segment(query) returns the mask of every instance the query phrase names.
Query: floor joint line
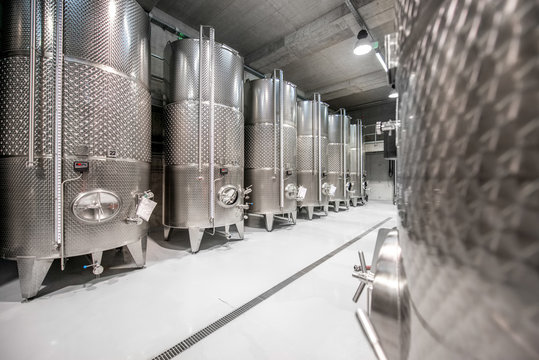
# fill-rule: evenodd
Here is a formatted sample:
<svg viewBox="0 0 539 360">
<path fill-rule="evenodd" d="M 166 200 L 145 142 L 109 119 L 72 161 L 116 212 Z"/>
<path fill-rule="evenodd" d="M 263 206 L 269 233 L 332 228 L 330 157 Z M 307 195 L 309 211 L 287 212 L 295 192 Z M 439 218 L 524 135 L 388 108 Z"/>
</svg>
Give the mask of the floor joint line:
<svg viewBox="0 0 539 360">
<path fill-rule="evenodd" d="M 170 360 L 178 356 L 183 352 L 208 336 L 221 328 L 278 292 L 305 275 L 340 252 L 378 228 L 391 219 L 391 217 L 389 217 L 369 228 L 362 233 L 337 248 L 279 283 L 251 300 L 243 304 L 234 310 L 205 327 L 199 330 L 185 339 L 156 356 L 151 360 Z M 173 353 L 178 351 L 178 355 Z"/>
</svg>

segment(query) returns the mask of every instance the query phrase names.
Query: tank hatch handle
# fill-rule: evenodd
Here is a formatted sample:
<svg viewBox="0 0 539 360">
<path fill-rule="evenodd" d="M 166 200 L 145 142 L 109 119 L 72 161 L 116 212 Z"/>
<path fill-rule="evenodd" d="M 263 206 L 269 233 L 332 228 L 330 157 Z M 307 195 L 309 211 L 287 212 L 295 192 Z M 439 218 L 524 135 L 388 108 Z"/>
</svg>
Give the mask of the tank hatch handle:
<svg viewBox="0 0 539 360">
<path fill-rule="evenodd" d="M 156 202 L 152 200 L 155 196 L 151 190 L 148 190 L 143 193 L 136 193 L 135 196 L 136 205 L 135 212 L 135 216 L 126 218 L 126 223 L 140 225 L 145 221 L 149 221 L 151 215 L 157 204 Z"/>
</svg>

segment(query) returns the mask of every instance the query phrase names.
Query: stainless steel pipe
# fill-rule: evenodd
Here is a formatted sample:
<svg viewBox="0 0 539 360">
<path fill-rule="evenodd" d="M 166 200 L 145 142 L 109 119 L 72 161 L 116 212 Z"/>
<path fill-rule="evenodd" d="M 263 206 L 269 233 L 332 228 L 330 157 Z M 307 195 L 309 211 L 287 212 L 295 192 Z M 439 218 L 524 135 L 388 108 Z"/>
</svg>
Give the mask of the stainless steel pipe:
<svg viewBox="0 0 539 360">
<path fill-rule="evenodd" d="M 27 167 L 34 167 L 35 137 L 35 63 L 36 47 L 35 49 L 36 35 L 36 0 L 31 0 L 30 17 L 30 35 L 29 58 L 29 122 L 28 145 L 28 160 Z"/>
</svg>

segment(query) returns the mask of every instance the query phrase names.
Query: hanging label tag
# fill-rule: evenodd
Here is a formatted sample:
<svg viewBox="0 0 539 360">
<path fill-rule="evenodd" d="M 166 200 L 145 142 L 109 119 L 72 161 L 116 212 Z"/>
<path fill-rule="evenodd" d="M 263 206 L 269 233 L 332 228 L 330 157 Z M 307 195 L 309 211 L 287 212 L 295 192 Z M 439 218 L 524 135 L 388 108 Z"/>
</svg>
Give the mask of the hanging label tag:
<svg viewBox="0 0 539 360">
<path fill-rule="evenodd" d="M 307 188 L 302 186 L 301 186 L 298 188 L 297 201 L 303 201 L 305 198 L 307 192 Z"/>
<path fill-rule="evenodd" d="M 153 211 L 157 204 L 156 202 L 147 198 L 143 197 L 140 201 L 137 210 L 136 215 L 142 219 L 148 222 L 151 215 Z"/>
<path fill-rule="evenodd" d="M 336 187 L 333 185 L 331 185 L 329 189 L 329 196 L 334 196 L 334 195 L 336 191 Z"/>
</svg>

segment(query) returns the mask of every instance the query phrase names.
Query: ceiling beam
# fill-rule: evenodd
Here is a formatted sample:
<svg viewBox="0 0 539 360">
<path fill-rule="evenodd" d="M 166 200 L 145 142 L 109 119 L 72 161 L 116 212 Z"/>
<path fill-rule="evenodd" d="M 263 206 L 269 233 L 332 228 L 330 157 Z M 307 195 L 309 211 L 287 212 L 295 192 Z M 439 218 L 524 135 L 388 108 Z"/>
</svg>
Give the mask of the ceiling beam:
<svg viewBox="0 0 539 360">
<path fill-rule="evenodd" d="M 316 92 L 321 94 L 323 100 L 327 101 L 353 94 L 378 88 L 385 86 L 387 86 L 386 72 L 377 71 L 364 75 L 360 76 L 325 87 L 320 89 L 316 89 L 305 93 L 309 97 Z"/>
<path fill-rule="evenodd" d="M 265 45 L 245 57 L 246 63 L 264 72 L 269 72 L 276 68 L 282 68 L 291 63 L 298 60 L 356 36 L 357 32 L 361 29 L 346 3 L 339 6 L 306 25 L 280 39 Z M 393 0 L 378 0 L 367 3 L 359 8 L 365 22 L 372 29 L 391 20 L 393 16 L 394 8 Z"/>
<path fill-rule="evenodd" d="M 266 45 L 249 54 L 245 58 L 245 62 L 264 71 L 271 71 L 278 63 L 277 67 L 283 67 L 292 62 L 303 57 L 308 56 L 349 38 L 355 34 L 350 28 L 349 24 L 353 18 L 346 6 L 343 4 L 290 34 L 286 35 L 285 37 Z"/>
</svg>

